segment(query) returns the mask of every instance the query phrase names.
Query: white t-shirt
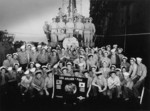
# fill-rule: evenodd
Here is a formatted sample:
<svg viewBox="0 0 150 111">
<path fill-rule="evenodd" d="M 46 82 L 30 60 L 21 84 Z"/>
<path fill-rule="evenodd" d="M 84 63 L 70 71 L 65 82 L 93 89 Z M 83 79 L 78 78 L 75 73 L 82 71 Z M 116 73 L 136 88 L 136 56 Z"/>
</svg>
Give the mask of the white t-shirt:
<svg viewBox="0 0 150 111">
<path fill-rule="evenodd" d="M 25 87 L 29 87 L 32 80 L 32 79 L 31 75 L 29 79 L 25 76 L 24 75 L 21 79 L 21 85 Z"/>
</svg>

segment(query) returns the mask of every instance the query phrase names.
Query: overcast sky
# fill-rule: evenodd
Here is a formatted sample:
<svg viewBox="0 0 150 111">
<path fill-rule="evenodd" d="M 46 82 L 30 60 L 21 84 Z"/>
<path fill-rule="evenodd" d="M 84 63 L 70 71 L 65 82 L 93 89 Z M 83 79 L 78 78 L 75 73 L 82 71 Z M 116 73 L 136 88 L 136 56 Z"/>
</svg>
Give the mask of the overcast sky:
<svg viewBox="0 0 150 111">
<path fill-rule="evenodd" d="M 56 16 L 58 12 L 58 8 L 62 6 L 62 0 L 0 0 L 0 29 L 7 29 L 9 33 L 10 32 L 15 33 L 16 37 L 16 40 L 22 40 L 33 41 L 31 40 L 40 41 L 46 41 L 46 39 L 42 29 L 43 24 L 46 20 L 50 22 L 51 22 L 51 18 L 56 17 Z M 87 0 L 82 0 L 85 1 L 89 1 Z M 86 6 L 87 8 L 87 3 Z M 34 39 L 37 38 L 39 39 Z"/>
</svg>

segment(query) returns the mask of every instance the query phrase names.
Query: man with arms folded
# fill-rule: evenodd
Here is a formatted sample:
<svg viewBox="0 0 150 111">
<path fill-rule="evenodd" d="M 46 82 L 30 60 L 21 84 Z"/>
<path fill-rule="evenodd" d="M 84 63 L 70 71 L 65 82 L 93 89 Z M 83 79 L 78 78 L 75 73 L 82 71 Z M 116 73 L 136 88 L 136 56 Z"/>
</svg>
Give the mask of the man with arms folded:
<svg viewBox="0 0 150 111">
<path fill-rule="evenodd" d="M 117 96 L 117 98 L 120 98 L 121 92 L 121 85 L 119 77 L 117 76 L 115 71 L 111 71 L 113 72 L 110 72 L 110 77 L 108 79 L 108 89 L 109 87 L 108 93 L 107 93 L 110 99 L 112 99 L 112 95 L 115 93 Z"/>
<path fill-rule="evenodd" d="M 35 76 L 32 81 L 31 85 L 32 85 L 33 90 L 32 90 L 34 95 L 32 96 L 37 95 L 43 95 L 44 82 L 44 78 L 42 76 L 42 71 L 39 70 L 35 72 Z"/>
<path fill-rule="evenodd" d="M 105 96 L 106 94 L 107 84 L 107 80 L 105 78 L 102 74 L 101 72 L 97 72 L 95 77 L 94 78 L 92 82 L 92 89 L 95 97 L 97 94 L 97 87 L 98 89 L 99 92 L 104 94 Z"/>
</svg>

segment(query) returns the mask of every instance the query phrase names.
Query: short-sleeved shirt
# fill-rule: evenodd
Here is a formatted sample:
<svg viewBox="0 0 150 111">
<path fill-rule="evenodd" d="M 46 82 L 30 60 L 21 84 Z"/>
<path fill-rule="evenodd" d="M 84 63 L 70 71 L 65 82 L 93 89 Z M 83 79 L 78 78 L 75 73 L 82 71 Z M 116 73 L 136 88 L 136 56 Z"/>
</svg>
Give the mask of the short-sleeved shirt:
<svg viewBox="0 0 150 111">
<path fill-rule="evenodd" d="M 32 77 L 31 75 L 28 79 L 26 76 L 23 76 L 21 79 L 21 84 L 26 87 L 29 87 L 31 82 L 32 82 Z"/>
<path fill-rule="evenodd" d="M 81 35 L 82 33 L 84 28 L 84 24 L 80 22 L 78 22 L 75 24 L 76 30 L 77 32 L 78 30 Z"/>
<path fill-rule="evenodd" d="M 74 28 L 73 30 L 74 27 L 74 23 L 72 22 L 68 22 L 66 25 L 66 29 L 67 27 L 66 32 L 67 33 L 73 33 Z"/>
<path fill-rule="evenodd" d="M 40 63 L 48 63 L 49 59 L 49 57 L 47 53 L 45 54 L 39 54 L 37 57 L 37 61 Z"/>
<path fill-rule="evenodd" d="M 55 23 L 51 23 L 50 25 L 51 31 L 51 33 L 57 33 L 58 24 L 54 22 Z"/>
<path fill-rule="evenodd" d="M 61 30 L 65 28 L 66 26 L 64 22 L 60 22 L 56 25 L 58 25 L 58 33 L 61 33 Z"/>
<path fill-rule="evenodd" d="M 31 55 L 31 61 L 36 63 L 37 62 L 37 58 L 39 54 L 38 52 L 32 52 Z"/>
<path fill-rule="evenodd" d="M 14 63 L 12 59 L 10 60 L 7 59 L 3 61 L 3 66 L 8 67 L 13 67 Z"/>
<path fill-rule="evenodd" d="M 84 26 L 84 33 L 89 33 L 87 34 L 91 33 L 91 28 L 89 23 L 85 23 Z"/>
<path fill-rule="evenodd" d="M 100 80 L 98 77 L 95 77 L 93 81 L 93 82 L 99 86 L 102 87 L 106 85 L 107 85 L 107 81 L 103 75 L 100 76 L 102 76 Z"/>
<path fill-rule="evenodd" d="M 20 64 L 27 64 L 28 62 L 28 56 L 26 52 L 19 52 L 18 55 L 18 57 Z"/>
</svg>

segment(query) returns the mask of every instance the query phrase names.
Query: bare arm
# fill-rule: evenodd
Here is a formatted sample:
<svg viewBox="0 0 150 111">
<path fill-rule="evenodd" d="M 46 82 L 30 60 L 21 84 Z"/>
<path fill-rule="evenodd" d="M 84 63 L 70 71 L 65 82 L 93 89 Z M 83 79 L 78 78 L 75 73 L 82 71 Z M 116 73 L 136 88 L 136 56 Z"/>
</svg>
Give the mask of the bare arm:
<svg viewBox="0 0 150 111">
<path fill-rule="evenodd" d="M 104 77 L 104 82 L 105 86 L 103 90 L 104 92 L 107 88 L 107 81 Z"/>
<path fill-rule="evenodd" d="M 95 77 L 92 82 L 92 85 L 97 87 L 99 88 L 101 87 L 97 85 L 96 82 L 96 77 Z"/>
<path fill-rule="evenodd" d="M 133 80 L 135 78 L 137 70 L 137 66 L 136 64 L 133 68 L 133 71 L 131 77 Z"/>
<path fill-rule="evenodd" d="M 147 69 L 145 65 L 143 68 L 143 73 L 139 80 L 140 81 L 144 79 L 147 75 Z"/>
<path fill-rule="evenodd" d="M 92 26 L 94 35 L 96 31 L 95 26 L 93 23 Z"/>
</svg>

